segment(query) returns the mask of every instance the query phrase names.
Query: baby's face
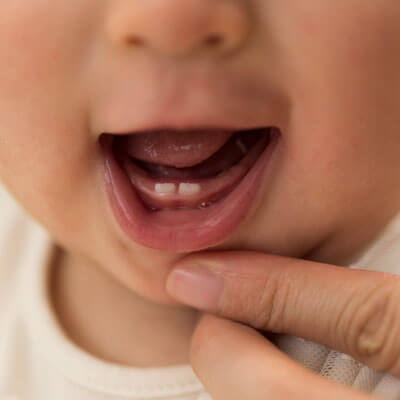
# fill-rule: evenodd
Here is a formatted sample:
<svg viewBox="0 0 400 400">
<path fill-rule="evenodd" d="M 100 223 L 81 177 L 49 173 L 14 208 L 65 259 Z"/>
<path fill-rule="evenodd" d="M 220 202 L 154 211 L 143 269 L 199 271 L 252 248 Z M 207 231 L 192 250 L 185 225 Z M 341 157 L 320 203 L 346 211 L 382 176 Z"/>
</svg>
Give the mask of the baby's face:
<svg viewBox="0 0 400 400">
<path fill-rule="evenodd" d="M 0 27 L 0 179 L 31 214 L 47 228 L 71 255 L 101 267 L 130 289 L 155 301 L 169 302 L 163 286 L 169 269 L 184 253 L 205 249 L 248 249 L 329 261 L 340 261 L 362 246 L 393 216 L 400 206 L 400 4 L 399 0 L 316 0 L 231 0 L 221 1 L 189 0 L 67 0 L 55 2 L 51 0 L 1 0 L 0 13 L 4 17 Z M 239 129 L 261 126 L 279 128 L 279 135 L 266 147 L 256 143 L 263 153 L 248 163 L 245 177 L 236 175 L 230 190 L 203 209 L 198 206 L 208 202 L 197 193 L 196 179 L 189 177 L 188 193 L 179 193 L 180 174 L 170 179 L 173 185 L 152 185 L 169 183 L 157 166 L 145 176 L 150 198 L 140 203 L 138 187 L 128 180 L 127 167 L 117 163 L 115 148 L 98 144 L 102 132 L 122 134 L 157 127 L 183 127 L 219 124 Z M 215 133 L 215 141 L 182 130 L 183 146 L 176 131 L 164 137 L 180 142 L 180 150 L 193 148 L 192 138 L 213 153 L 225 143 L 221 133 Z M 144 143 L 127 137 L 123 151 L 146 153 Z M 215 175 L 197 179 L 212 192 L 217 184 Z M 163 145 L 150 134 L 148 144 L 170 149 L 175 143 Z M 199 155 L 188 153 L 180 161 L 185 167 Z M 232 163 L 217 172 L 229 174 Z M 241 134 L 245 143 L 254 132 Z M 171 155 L 175 166 L 181 153 Z M 222 44 L 214 34 L 216 29 L 223 37 Z"/>
</svg>

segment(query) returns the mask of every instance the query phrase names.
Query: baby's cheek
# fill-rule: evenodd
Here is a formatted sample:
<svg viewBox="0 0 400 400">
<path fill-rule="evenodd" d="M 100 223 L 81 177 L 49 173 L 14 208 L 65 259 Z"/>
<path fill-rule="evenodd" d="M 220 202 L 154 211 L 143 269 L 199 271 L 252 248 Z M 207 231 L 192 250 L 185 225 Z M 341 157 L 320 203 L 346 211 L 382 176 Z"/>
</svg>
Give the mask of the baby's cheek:
<svg viewBox="0 0 400 400">
<path fill-rule="evenodd" d="M 80 8 L 72 4 L 77 1 L 59 2 L 55 8 L 53 1 L 45 0 L 27 0 L 23 2 L 17 2 L 13 0 L 1 0 L 0 5 L 0 12 L 3 17 L 0 26 L 0 57 L 4 60 L 1 64 L 2 78 L 13 79 L 16 86 L 16 95 L 21 94 L 20 89 L 25 88 L 21 81 L 45 85 L 45 88 L 52 80 L 59 81 L 72 66 L 76 64 L 77 49 L 81 44 L 84 37 L 79 38 L 79 34 L 85 25 L 80 12 Z"/>
<path fill-rule="evenodd" d="M 297 190 L 302 196 L 312 193 L 308 200 L 310 204 L 313 199 L 324 199 L 319 202 L 321 207 L 331 206 L 332 214 L 347 206 L 349 197 L 359 202 L 371 197 L 370 192 L 382 193 L 387 185 L 386 173 L 398 164 L 400 122 L 397 115 L 400 105 L 400 23 L 400 3 L 389 0 L 366 2 L 362 0 L 311 1 L 283 0 L 275 3 L 276 9 L 273 33 L 282 33 L 274 39 L 279 42 L 287 76 L 286 84 L 292 100 L 291 128 L 286 138 L 287 146 L 284 165 L 285 177 L 290 179 L 280 180 L 292 191 L 293 182 L 301 182 Z M 311 210 L 315 211 L 318 204 L 312 204 Z"/>
<path fill-rule="evenodd" d="M 293 116 L 297 125 L 308 125 L 308 129 L 314 126 L 318 129 L 317 135 L 325 140 L 332 133 L 350 143 L 349 149 L 358 147 L 360 141 L 371 149 L 385 144 L 377 141 L 376 132 L 384 130 L 388 136 L 399 130 L 393 128 L 393 122 L 398 120 L 398 110 L 400 106 L 400 40 L 400 2 L 392 0 L 366 2 L 362 0 L 338 0 L 334 2 L 328 0 L 295 2 L 295 0 L 287 0 L 281 2 L 279 15 L 283 33 L 281 45 L 285 48 L 282 53 L 287 65 L 287 86 L 293 100 Z"/>
<path fill-rule="evenodd" d="M 55 221 L 57 216 L 66 215 L 65 210 L 72 210 L 75 203 L 85 204 L 83 187 L 92 187 L 93 156 L 94 150 L 87 124 L 87 99 L 83 94 L 83 75 L 80 71 L 87 60 L 82 54 L 87 42 L 83 33 L 90 25 L 84 12 L 91 1 L 81 2 L 71 0 L 55 4 L 49 0 L 28 0 L 21 2 L 2 0 L 0 4 L 0 13 L 5 17 L 0 26 L 0 179 L 31 213 Z"/>
<path fill-rule="evenodd" d="M 350 74 L 361 73 L 370 68 L 387 66 L 388 62 L 394 60 L 398 63 L 400 43 L 398 39 L 400 34 L 400 2 L 393 0 L 386 0 L 367 2 L 360 0 L 321 0 L 317 2 L 309 0 L 299 2 L 295 0 L 287 0 L 276 3 L 276 13 L 279 20 L 276 25 L 281 34 L 282 45 L 286 50 L 282 56 L 296 55 L 297 59 L 287 60 L 296 63 L 307 65 L 307 71 L 321 75 L 334 71 L 345 77 Z"/>
<path fill-rule="evenodd" d="M 65 115 L 83 108 L 87 99 L 84 94 L 87 76 L 87 70 L 90 63 L 90 48 L 93 38 L 92 31 L 96 25 L 96 13 L 95 0 L 71 0 L 58 2 L 56 6 L 52 0 L 1 0 L 0 5 L 0 13 L 3 17 L 0 26 L 0 116 L 3 127 L 6 120 L 22 119 L 29 123 L 32 131 L 46 118 L 51 122 L 60 115 Z"/>
</svg>

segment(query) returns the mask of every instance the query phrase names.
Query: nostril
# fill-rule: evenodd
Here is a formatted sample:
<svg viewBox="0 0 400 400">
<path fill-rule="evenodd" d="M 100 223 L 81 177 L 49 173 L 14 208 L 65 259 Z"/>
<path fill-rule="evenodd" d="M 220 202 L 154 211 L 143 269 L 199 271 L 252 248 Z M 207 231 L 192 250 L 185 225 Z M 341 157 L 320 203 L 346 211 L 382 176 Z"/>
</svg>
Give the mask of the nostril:
<svg viewBox="0 0 400 400">
<path fill-rule="evenodd" d="M 133 46 L 141 47 L 145 45 L 146 44 L 145 40 L 140 37 L 136 35 L 130 35 L 126 40 L 128 44 L 135 45 Z"/>
<path fill-rule="evenodd" d="M 205 52 L 214 57 L 230 55 L 241 48 L 249 37 L 251 23 L 249 10 L 244 1 L 234 0 L 215 1 L 209 0 L 138 0 L 134 1 L 111 2 L 110 13 L 105 22 L 105 31 L 107 38 L 113 45 L 125 50 L 131 49 L 171 56 L 181 57 L 199 55 Z"/>
<path fill-rule="evenodd" d="M 217 33 L 210 33 L 204 40 L 204 44 L 208 47 L 216 47 L 220 45 L 224 42 L 224 37 L 221 35 Z"/>
<path fill-rule="evenodd" d="M 207 47 L 217 47 L 223 44 L 225 39 L 224 39 L 223 35 L 222 35 L 218 33 L 211 33 L 203 40 L 203 44 Z M 142 47 L 146 45 L 146 40 L 141 37 L 137 35 L 131 34 L 133 35 L 129 35 L 126 39 L 126 42 L 131 45 L 138 47 Z"/>
</svg>

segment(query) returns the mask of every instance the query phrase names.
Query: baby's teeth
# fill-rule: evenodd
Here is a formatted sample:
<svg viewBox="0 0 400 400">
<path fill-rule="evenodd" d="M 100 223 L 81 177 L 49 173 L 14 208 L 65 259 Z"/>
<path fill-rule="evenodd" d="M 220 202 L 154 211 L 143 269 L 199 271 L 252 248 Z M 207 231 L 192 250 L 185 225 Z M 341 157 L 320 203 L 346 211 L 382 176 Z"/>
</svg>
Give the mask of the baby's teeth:
<svg viewBox="0 0 400 400">
<path fill-rule="evenodd" d="M 160 194 L 171 194 L 176 193 L 176 184 L 172 183 L 159 183 L 155 184 L 155 191 Z"/>
<path fill-rule="evenodd" d="M 236 142 L 236 144 L 241 151 L 242 151 L 244 155 L 247 154 L 248 150 L 244 143 L 243 143 L 241 139 L 237 139 Z"/>
<path fill-rule="evenodd" d="M 177 185 L 174 183 L 156 183 L 154 188 L 155 192 L 161 195 L 166 195 L 175 194 L 177 191 Z M 178 192 L 182 195 L 191 195 L 199 193 L 201 191 L 201 187 L 199 184 L 195 183 L 180 183 L 179 186 Z"/>
<path fill-rule="evenodd" d="M 199 184 L 187 183 L 180 183 L 179 188 L 179 194 L 186 195 L 190 195 L 198 193 L 201 191 L 201 188 Z"/>
</svg>

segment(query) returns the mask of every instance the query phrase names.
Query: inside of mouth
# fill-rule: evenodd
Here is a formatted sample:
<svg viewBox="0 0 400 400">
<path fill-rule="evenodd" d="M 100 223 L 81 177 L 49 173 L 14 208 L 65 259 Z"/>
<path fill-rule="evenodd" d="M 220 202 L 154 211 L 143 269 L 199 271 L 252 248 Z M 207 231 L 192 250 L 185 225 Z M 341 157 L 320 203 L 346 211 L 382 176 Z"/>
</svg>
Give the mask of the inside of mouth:
<svg viewBox="0 0 400 400">
<path fill-rule="evenodd" d="M 126 173 L 141 201 L 144 207 L 151 212 L 156 212 L 166 210 L 205 209 L 225 198 L 236 186 L 247 173 L 260 155 L 268 145 L 271 137 L 272 128 L 266 127 L 257 129 L 238 131 L 233 131 L 220 147 L 213 146 L 218 150 L 209 153 L 208 157 L 199 162 L 188 162 L 192 166 L 180 167 L 172 166 L 170 161 L 174 162 L 174 157 L 163 158 L 170 164 L 166 165 L 159 157 L 159 163 L 150 162 L 132 156 L 136 151 L 140 156 L 144 154 L 143 149 L 137 142 L 134 149 L 128 148 L 129 138 L 112 134 L 112 144 L 114 156 Z M 218 133 L 214 133 L 206 139 L 221 143 Z M 171 140 L 171 145 L 175 148 L 176 141 L 167 139 L 167 146 Z M 164 145 L 164 153 L 158 153 L 165 155 L 165 142 Z M 150 133 L 149 141 L 153 140 Z M 190 143 L 189 137 L 185 140 Z M 182 134 L 191 135 L 187 132 Z"/>
<path fill-rule="evenodd" d="M 172 166 L 143 161 L 130 156 L 131 161 L 133 162 L 151 177 L 156 179 L 163 180 L 167 179 L 174 180 L 195 180 L 215 177 L 222 172 L 229 169 L 241 161 L 255 145 L 263 134 L 266 134 L 267 128 L 244 131 L 240 131 L 233 133 L 229 140 L 218 150 L 207 159 L 197 164 L 190 167 L 184 167 L 180 168 Z"/>
</svg>

